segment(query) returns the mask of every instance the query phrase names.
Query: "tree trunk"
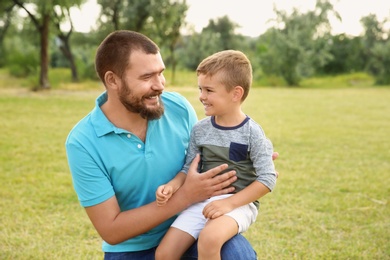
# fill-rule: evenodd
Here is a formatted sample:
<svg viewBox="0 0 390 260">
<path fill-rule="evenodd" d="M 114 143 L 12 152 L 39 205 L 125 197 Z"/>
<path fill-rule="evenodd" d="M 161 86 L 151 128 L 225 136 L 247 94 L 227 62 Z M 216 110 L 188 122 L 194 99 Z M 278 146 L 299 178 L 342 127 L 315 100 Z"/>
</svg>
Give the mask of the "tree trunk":
<svg viewBox="0 0 390 260">
<path fill-rule="evenodd" d="M 75 62 L 69 43 L 69 37 L 59 36 L 62 42 L 60 48 L 60 49 L 64 56 L 69 62 L 70 70 L 71 68 L 72 77 L 72 81 L 74 82 L 78 82 L 79 79 L 77 69 Z"/>
<path fill-rule="evenodd" d="M 49 29 L 50 15 L 48 14 L 44 14 L 42 28 L 41 26 L 40 33 L 41 40 L 40 65 L 41 69 L 40 72 L 39 85 L 39 89 L 50 89 L 50 84 L 48 79 L 49 59 L 48 51 L 49 37 Z"/>
</svg>

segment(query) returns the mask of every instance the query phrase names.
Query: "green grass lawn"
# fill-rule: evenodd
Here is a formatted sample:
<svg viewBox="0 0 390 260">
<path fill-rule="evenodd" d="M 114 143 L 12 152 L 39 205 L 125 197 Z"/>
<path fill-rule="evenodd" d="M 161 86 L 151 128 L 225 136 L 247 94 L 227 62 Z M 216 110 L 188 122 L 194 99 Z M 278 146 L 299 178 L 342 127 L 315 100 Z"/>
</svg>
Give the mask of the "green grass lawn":
<svg viewBox="0 0 390 260">
<path fill-rule="evenodd" d="M 261 210 L 257 221 L 245 234 L 256 250 L 260 259 L 390 259 L 390 137 L 390 88 L 362 87 L 356 88 L 253 88 L 244 106 L 245 112 L 261 124 L 280 155 L 275 164 L 281 176 L 274 191 L 262 199 Z M 95 99 L 102 89 L 96 82 L 96 88 L 63 87 L 41 92 L 32 92 L 25 88 L 13 88 L 12 82 L 3 78 L 3 82 L 9 82 L 7 87 L 0 87 L 0 171 L 2 182 L 0 206 L 0 259 L 102 259 L 101 241 L 84 211 L 77 201 L 66 160 L 64 145 L 66 136 L 73 125 L 93 108 Z M 195 107 L 199 117 L 203 117 L 203 112 L 197 97 L 198 91 L 195 87 L 167 88 L 184 94 Z"/>
</svg>

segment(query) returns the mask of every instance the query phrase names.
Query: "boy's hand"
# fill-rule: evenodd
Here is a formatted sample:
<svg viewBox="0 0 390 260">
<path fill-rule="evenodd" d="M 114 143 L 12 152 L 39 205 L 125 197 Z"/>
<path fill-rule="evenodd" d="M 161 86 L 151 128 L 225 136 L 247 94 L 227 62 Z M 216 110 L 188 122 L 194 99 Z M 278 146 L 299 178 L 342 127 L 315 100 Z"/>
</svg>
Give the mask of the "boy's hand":
<svg viewBox="0 0 390 260">
<path fill-rule="evenodd" d="M 229 206 L 228 200 L 222 199 L 220 200 L 216 200 L 209 203 L 205 206 L 202 213 L 203 213 L 204 217 L 210 219 L 214 219 L 219 217 L 233 210 L 235 208 L 230 205 Z"/>
<path fill-rule="evenodd" d="M 156 201 L 158 206 L 162 206 L 166 204 L 169 199 L 172 195 L 173 194 L 173 190 L 172 186 L 164 185 L 160 185 L 162 186 L 159 186 L 156 192 Z"/>
</svg>

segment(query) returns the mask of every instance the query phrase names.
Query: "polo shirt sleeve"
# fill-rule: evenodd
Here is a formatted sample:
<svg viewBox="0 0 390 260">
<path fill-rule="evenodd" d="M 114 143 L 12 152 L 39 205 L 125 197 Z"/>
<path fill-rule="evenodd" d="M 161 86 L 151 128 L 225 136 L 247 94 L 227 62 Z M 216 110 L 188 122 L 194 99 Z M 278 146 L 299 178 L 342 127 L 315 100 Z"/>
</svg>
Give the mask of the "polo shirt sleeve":
<svg viewBox="0 0 390 260">
<path fill-rule="evenodd" d="M 70 136 L 66 142 L 66 149 L 68 161 L 72 177 L 74 187 L 81 205 L 85 207 L 93 206 L 103 202 L 115 195 L 113 188 L 110 182 L 109 178 L 99 166 L 98 164 L 91 154 L 84 148 L 82 144 Z"/>
</svg>

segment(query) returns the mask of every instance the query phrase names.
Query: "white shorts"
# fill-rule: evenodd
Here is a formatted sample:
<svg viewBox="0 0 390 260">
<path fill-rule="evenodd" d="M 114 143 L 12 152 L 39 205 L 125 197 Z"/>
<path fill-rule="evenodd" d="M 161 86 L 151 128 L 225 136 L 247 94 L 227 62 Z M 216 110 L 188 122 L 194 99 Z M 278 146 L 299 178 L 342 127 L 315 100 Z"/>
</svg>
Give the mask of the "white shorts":
<svg viewBox="0 0 390 260">
<path fill-rule="evenodd" d="M 200 232 L 204 227 L 208 219 L 206 219 L 202 213 L 203 209 L 206 205 L 212 201 L 226 198 L 234 194 L 227 194 L 225 195 L 215 196 L 199 203 L 194 204 L 189 207 L 182 212 L 173 223 L 172 226 L 185 232 L 188 233 L 196 239 L 198 238 Z M 237 208 L 230 212 L 225 214 L 226 216 L 230 216 L 237 222 L 238 226 L 238 233 L 244 232 L 248 229 L 250 225 L 254 223 L 258 215 L 258 211 L 256 207 L 252 202 L 248 204 Z"/>
</svg>

